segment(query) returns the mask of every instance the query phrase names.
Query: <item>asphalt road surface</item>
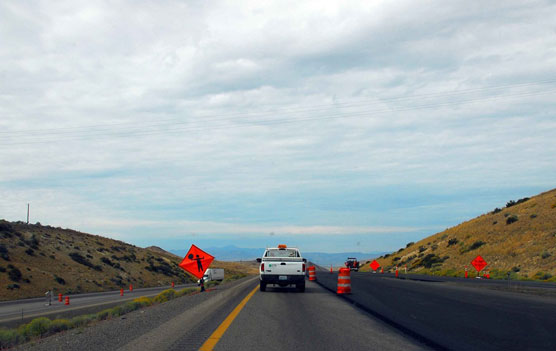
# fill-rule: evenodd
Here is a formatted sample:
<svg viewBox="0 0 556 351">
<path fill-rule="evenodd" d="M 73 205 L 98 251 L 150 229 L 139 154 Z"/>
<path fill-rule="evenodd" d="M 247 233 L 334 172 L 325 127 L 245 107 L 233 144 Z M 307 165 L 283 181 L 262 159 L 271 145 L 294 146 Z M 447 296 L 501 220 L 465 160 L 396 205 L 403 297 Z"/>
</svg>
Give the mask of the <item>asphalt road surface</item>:
<svg viewBox="0 0 556 351">
<path fill-rule="evenodd" d="M 352 294 L 342 298 L 374 315 L 378 318 L 437 349 L 466 350 L 556 350 L 556 299 L 552 296 L 541 296 L 489 289 L 485 284 L 496 284 L 489 282 L 474 284 L 470 282 L 442 281 L 442 279 L 417 280 L 405 279 L 397 279 L 392 276 L 359 272 L 351 272 Z M 337 272 L 331 273 L 321 270 L 317 274 L 317 282 L 327 288 L 335 292 L 337 281 Z"/>
<path fill-rule="evenodd" d="M 427 347 L 339 298 L 315 283 L 308 281 L 305 293 L 297 293 L 294 288 L 278 288 L 268 287 L 266 292 L 258 292 L 258 275 L 215 287 L 208 292 L 184 297 L 128 314 L 119 318 L 101 322 L 80 330 L 74 330 L 51 336 L 33 344 L 28 344 L 19 348 L 25 350 L 77 350 L 90 349 L 115 350 L 199 350 L 207 340 L 211 339 L 215 330 L 219 330 L 247 296 L 251 296 L 211 350 L 334 350 L 423 350 Z"/>
<path fill-rule="evenodd" d="M 70 304 L 65 306 L 65 300 L 61 302 L 58 301 L 58 296 L 52 296 L 50 306 L 45 298 L 35 298 L 0 302 L 0 326 L 7 327 L 14 327 L 38 317 L 43 316 L 54 318 L 63 317 L 69 317 L 82 314 L 91 313 L 143 296 L 154 296 L 162 291 L 170 288 L 170 286 L 134 289 L 131 291 L 124 289 L 124 296 L 120 296 L 120 291 L 114 291 L 95 293 L 91 293 L 70 295 Z M 185 285 L 176 285 L 175 288 L 180 289 L 191 286 L 197 286 L 194 284 L 187 284 Z"/>
<path fill-rule="evenodd" d="M 351 350 L 424 350 L 426 346 L 414 340 L 363 312 L 345 301 L 340 299 L 313 282 L 307 282 L 305 293 L 297 293 L 294 288 L 275 288 L 269 285 L 266 292 L 257 291 L 249 301 L 216 345 L 215 350 L 320 350 L 324 351 Z"/>
</svg>

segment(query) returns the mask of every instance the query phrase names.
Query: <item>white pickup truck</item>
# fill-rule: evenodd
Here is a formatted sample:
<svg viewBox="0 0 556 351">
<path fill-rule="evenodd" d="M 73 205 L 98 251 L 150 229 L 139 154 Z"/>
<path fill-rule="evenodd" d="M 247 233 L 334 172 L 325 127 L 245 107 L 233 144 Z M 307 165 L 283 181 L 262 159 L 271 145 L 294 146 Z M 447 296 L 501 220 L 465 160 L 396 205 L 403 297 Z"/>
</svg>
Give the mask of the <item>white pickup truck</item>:
<svg viewBox="0 0 556 351">
<path fill-rule="evenodd" d="M 265 291 L 267 284 L 274 284 L 282 287 L 294 284 L 299 292 L 305 292 L 305 277 L 306 259 L 302 258 L 300 251 L 296 248 L 289 248 L 285 245 L 280 245 L 276 248 L 267 248 L 262 257 L 257 259 L 260 264 L 260 291 Z"/>
</svg>

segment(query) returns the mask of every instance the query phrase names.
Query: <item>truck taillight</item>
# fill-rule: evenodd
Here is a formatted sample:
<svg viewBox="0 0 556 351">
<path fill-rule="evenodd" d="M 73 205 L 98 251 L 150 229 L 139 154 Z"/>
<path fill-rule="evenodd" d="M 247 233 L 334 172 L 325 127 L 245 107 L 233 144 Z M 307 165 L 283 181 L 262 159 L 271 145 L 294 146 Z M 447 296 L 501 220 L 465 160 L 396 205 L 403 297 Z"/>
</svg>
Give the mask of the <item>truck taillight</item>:
<svg viewBox="0 0 556 351">
<path fill-rule="evenodd" d="M 261 263 L 261 267 L 260 268 L 261 272 L 264 272 L 264 263 Z"/>
<path fill-rule="evenodd" d="M 305 263 L 303 263 L 302 266 L 302 272 L 305 272 Z"/>
</svg>

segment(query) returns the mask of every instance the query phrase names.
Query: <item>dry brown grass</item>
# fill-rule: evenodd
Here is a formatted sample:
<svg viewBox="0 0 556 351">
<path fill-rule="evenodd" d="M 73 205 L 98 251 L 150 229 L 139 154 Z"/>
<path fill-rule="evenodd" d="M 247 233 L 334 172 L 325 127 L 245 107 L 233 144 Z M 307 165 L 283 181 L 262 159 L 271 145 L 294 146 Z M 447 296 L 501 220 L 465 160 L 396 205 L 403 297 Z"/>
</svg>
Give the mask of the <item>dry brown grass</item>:
<svg viewBox="0 0 556 351">
<path fill-rule="evenodd" d="M 182 258 L 163 250 L 141 248 L 116 240 L 66 229 L 37 225 L 30 225 L 20 222 L 14 223 L 0 220 L 0 300 L 7 300 L 43 296 L 45 291 L 53 289 L 55 294 L 65 294 L 112 290 L 131 285 L 138 288 L 143 287 L 170 285 L 172 281 L 176 283 L 193 282 L 197 279 L 187 274 L 178 266 Z M 252 267 L 245 265 L 215 261 L 210 267 L 225 268 L 229 275 L 252 274 Z M 80 264 L 71 258 L 70 254 L 82 262 Z M 15 271 L 20 271 L 20 278 Z"/>
<path fill-rule="evenodd" d="M 556 205 L 556 189 L 532 197 L 527 201 L 504 209 L 497 213 L 491 212 L 426 238 L 398 252 L 393 253 L 387 257 L 382 257 L 376 260 L 386 269 L 393 269 L 397 263 L 401 267 L 407 265 L 408 271 L 432 274 L 462 275 L 467 264 L 470 273 L 475 274 L 475 269 L 469 264 L 477 255 L 481 255 L 488 263 L 487 269 L 494 271 L 500 278 L 510 271 L 515 278 L 530 279 L 539 279 L 538 272 L 543 272 L 546 279 L 549 274 L 556 280 Z M 448 256 L 443 262 L 439 262 L 426 269 L 422 260 L 431 253 L 441 259 Z M 473 244 L 480 241 L 485 243 L 481 246 L 470 251 L 469 249 Z M 448 245 L 450 240 L 458 240 L 456 244 Z M 512 216 L 517 216 L 517 221 L 511 223 Z M 370 266 L 366 265 L 363 271 L 368 271 Z"/>
</svg>

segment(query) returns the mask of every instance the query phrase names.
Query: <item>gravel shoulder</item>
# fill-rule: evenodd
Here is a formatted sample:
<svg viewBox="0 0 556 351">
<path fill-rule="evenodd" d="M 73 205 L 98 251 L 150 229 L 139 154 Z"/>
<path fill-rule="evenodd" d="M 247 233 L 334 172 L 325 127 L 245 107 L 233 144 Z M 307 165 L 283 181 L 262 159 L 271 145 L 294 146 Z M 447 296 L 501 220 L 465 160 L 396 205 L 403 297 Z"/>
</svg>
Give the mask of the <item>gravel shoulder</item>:
<svg viewBox="0 0 556 351">
<path fill-rule="evenodd" d="M 67 350 L 144 350 L 197 349 L 204 341 L 208 337 L 206 329 L 207 319 L 218 325 L 226 316 L 228 308 L 224 308 L 244 295 L 246 290 L 254 286 L 256 277 L 247 277 L 237 281 L 217 286 L 207 292 L 181 297 L 162 304 L 152 306 L 109 320 L 98 322 L 90 326 L 71 330 L 19 346 L 15 350 Z M 199 328 L 205 332 L 199 334 Z"/>
</svg>

